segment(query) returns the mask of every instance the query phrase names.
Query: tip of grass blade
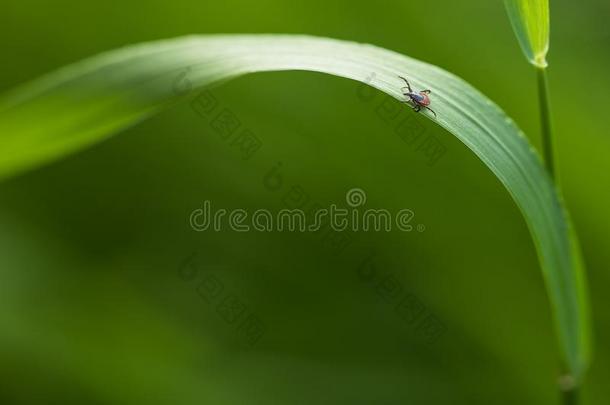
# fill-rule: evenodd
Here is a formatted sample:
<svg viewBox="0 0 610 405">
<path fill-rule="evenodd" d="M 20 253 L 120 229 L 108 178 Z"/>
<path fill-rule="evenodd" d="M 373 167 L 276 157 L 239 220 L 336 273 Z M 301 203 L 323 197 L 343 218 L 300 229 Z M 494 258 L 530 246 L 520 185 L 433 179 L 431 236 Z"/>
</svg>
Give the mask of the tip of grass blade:
<svg viewBox="0 0 610 405">
<path fill-rule="evenodd" d="M 550 24 L 549 11 L 549 0 L 505 0 L 505 4 L 512 27 L 524 54 L 529 62 L 535 66 L 541 68 L 547 67 L 546 57 L 549 47 L 549 28 Z"/>
</svg>

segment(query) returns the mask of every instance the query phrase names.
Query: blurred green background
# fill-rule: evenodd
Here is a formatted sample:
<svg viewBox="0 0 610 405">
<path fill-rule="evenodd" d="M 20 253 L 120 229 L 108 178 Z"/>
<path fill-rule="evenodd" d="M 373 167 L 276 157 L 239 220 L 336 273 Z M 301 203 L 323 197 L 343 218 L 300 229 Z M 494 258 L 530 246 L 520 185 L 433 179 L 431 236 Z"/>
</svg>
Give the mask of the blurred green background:
<svg viewBox="0 0 610 405">
<path fill-rule="evenodd" d="M 0 404 L 137 404 L 471 404 L 558 403 L 557 385 L 559 357 L 543 281 L 532 242 L 521 215 L 503 187 L 480 161 L 450 134 L 406 110 L 393 117 L 400 105 L 377 92 L 360 93 L 356 83 L 315 73 L 287 72 L 247 76 L 211 90 L 212 95 L 262 141 L 262 148 L 248 160 L 213 130 L 210 119 L 197 115 L 186 102 L 88 150 L 0 184 Z M 464 78 L 500 105 L 539 146 L 534 70 L 524 61 L 500 1 L 313 1 L 294 3 L 280 0 L 203 2 L 189 0 L 112 2 L 4 0 L 0 17 L 0 92 L 55 69 L 103 51 L 138 42 L 196 33 L 304 33 L 370 43 L 436 64 Z M 608 124 L 610 53 L 610 4 L 605 0 L 551 1 L 550 80 L 562 184 L 582 244 L 591 288 L 596 346 L 594 362 L 583 390 L 584 404 L 606 404 L 609 393 L 610 296 L 610 210 L 610 128 Z M 293 187 L 301 187 L 312 204 L 343 204 L 347 190 L 357 187 L 367 191 L 367 208 L 412 209 L 424 232 L 352 233 L 344 250 L 336 250 L 336 241 L 320 235 L 289 233 L 194 232 L 187 223 L 190 213 L 208 199 L 216 207 L 280 210 Z M 417 325 L 401 316 L 382 288 L 387 275 L 445 330 L 433 344 Z M 446 153 L 434 164 L 395 132 L 399 117 L 409 117 L 414 132 L 441 142 Z M 245 328 L 220 309 L 222 298 L 238 303 L 260 328 Z M 224 289 L 214 300 L 204 292 L 211 279 Z M 269 187 L 269 173 L 276 168 L 281 177 L 275 188 Z M 362 278 L 363 269 L 376 272 L 374 280 Z"/>
</svg>

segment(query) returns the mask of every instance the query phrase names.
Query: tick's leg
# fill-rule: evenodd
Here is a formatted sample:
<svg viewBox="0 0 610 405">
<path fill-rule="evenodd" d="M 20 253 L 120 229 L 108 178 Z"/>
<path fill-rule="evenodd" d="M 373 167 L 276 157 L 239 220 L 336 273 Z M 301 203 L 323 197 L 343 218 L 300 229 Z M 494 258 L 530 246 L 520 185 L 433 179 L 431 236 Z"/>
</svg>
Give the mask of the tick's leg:
<svg viewBox="0 0 610 405">
<path fill-rule="evenodd" d="M 424 107 L 433 113 L 436 119 L 437 115 L 431 108 L 428 107 Z"/>
<path fill-rule="evenodd" d="M 415 112 L 420 112 L 421 108 L 422 107 L 418 105 L 414 107 L 413 108 Z"/>
<path fill-rule="evenodd" d="M 431 90 L 427 90 L 429 89 L 425 90 L 420 91 L 423 93 L 430 94 L 431 92 Z"/>
<path fill-rule="evenodd" d="M 401 79 L 404 80 L 407 85 L 407 87 L 409 91 L 409 92 L 413 92 L 412 91 L 411 87 L 407 79 L 401 76 L 397 76 Z"/>
<path fill-rule="evenodd" d="M 407 104 L 411 107 L 413 108 L 415 107 L 415 103 L 413 101 L 409 96 L 408 94 L 402 94 L 405 96 L 405 100 L 401 100 L 400 102 Z"/>
</svg>

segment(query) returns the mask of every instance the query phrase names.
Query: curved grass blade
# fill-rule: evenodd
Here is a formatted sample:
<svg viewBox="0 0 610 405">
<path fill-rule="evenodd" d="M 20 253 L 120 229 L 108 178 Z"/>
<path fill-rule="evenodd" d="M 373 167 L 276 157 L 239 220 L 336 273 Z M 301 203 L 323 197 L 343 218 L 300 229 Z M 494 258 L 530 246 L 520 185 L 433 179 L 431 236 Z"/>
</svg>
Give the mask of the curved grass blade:
<svg viewBox="0 0 610 405">
<path fill-rule="evenodd" d="M 492 102 L 463 80 L 435 66 L 377 47 L 336 40 L 302 36 L 276 35 L 230 35 L 190 37 L 135 46 L 102 55 L 63 69 L 22 87 L 0 101 L 0 179 L 76 151 L 101 140 L 181 99 L 186 94 L 191 95 L 192 102 L 198 102 L 195 89 L 245 74 L 264 71 L 301 70 L 321 72 L 364 82 L 400 100 L 402 83 L 397 75 L 407 75 L 415 87 L 432 89 L 437 117 L 434 121 L 456 136 L 482 160 L 504 185 L 519 207 L 531 232 L 539 257 L 557 328 L 561 354 L 566 368 L 577 380 L 582 376 L 588 362 L 589 344 L 589 329 L 586 286 L 578 246 L 569 220 L 556 191 L 538 156 L 515 124 Z M 433 120 L 432 114 L 421 111 Z"/>
<path fill-rule="evenodd" d="M 549 11 L 549 4 L 548 0 L 504 0 L 512 26 L 521 47 L 528 61 L 539 68 L 543 68 L 547 66 L 546 56 L 549 48 L 549 28 L 550 24 Z"/>
</svg>

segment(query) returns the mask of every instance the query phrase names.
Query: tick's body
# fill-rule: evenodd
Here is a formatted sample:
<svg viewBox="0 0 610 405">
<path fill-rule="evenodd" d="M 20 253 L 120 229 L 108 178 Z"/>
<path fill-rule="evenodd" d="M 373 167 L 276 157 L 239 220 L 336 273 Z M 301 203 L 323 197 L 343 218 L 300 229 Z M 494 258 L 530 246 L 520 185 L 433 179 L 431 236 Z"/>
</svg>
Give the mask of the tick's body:
<svg viewBox="0 0 610 405">
<path fill-rule="evenodd" d="M 405 94 L 406 95 L 413 101 L 417 104 L 423 106 L 427 106 L 430 104 L 430 100 L 428 94 L 424 92 L 416 93 L 410 92 Z"/>
<path fill-rule="evenodd" d="M 406 78 L 399 76 L 407 85 L 406 87 L 402 87 L 408 89 L 408 92 L 403 92 L 403 95 L 409 98 L 413 105 L 413 109 L 418 112 L 423 108 L 430 110 L 436 118 L 436 113 L 428 107 L 430 105 L 430 101 L 429 94 L 432 92 L 429 90 L 423 90 L 418 92 L 414 92 Z"/>
</svg>

